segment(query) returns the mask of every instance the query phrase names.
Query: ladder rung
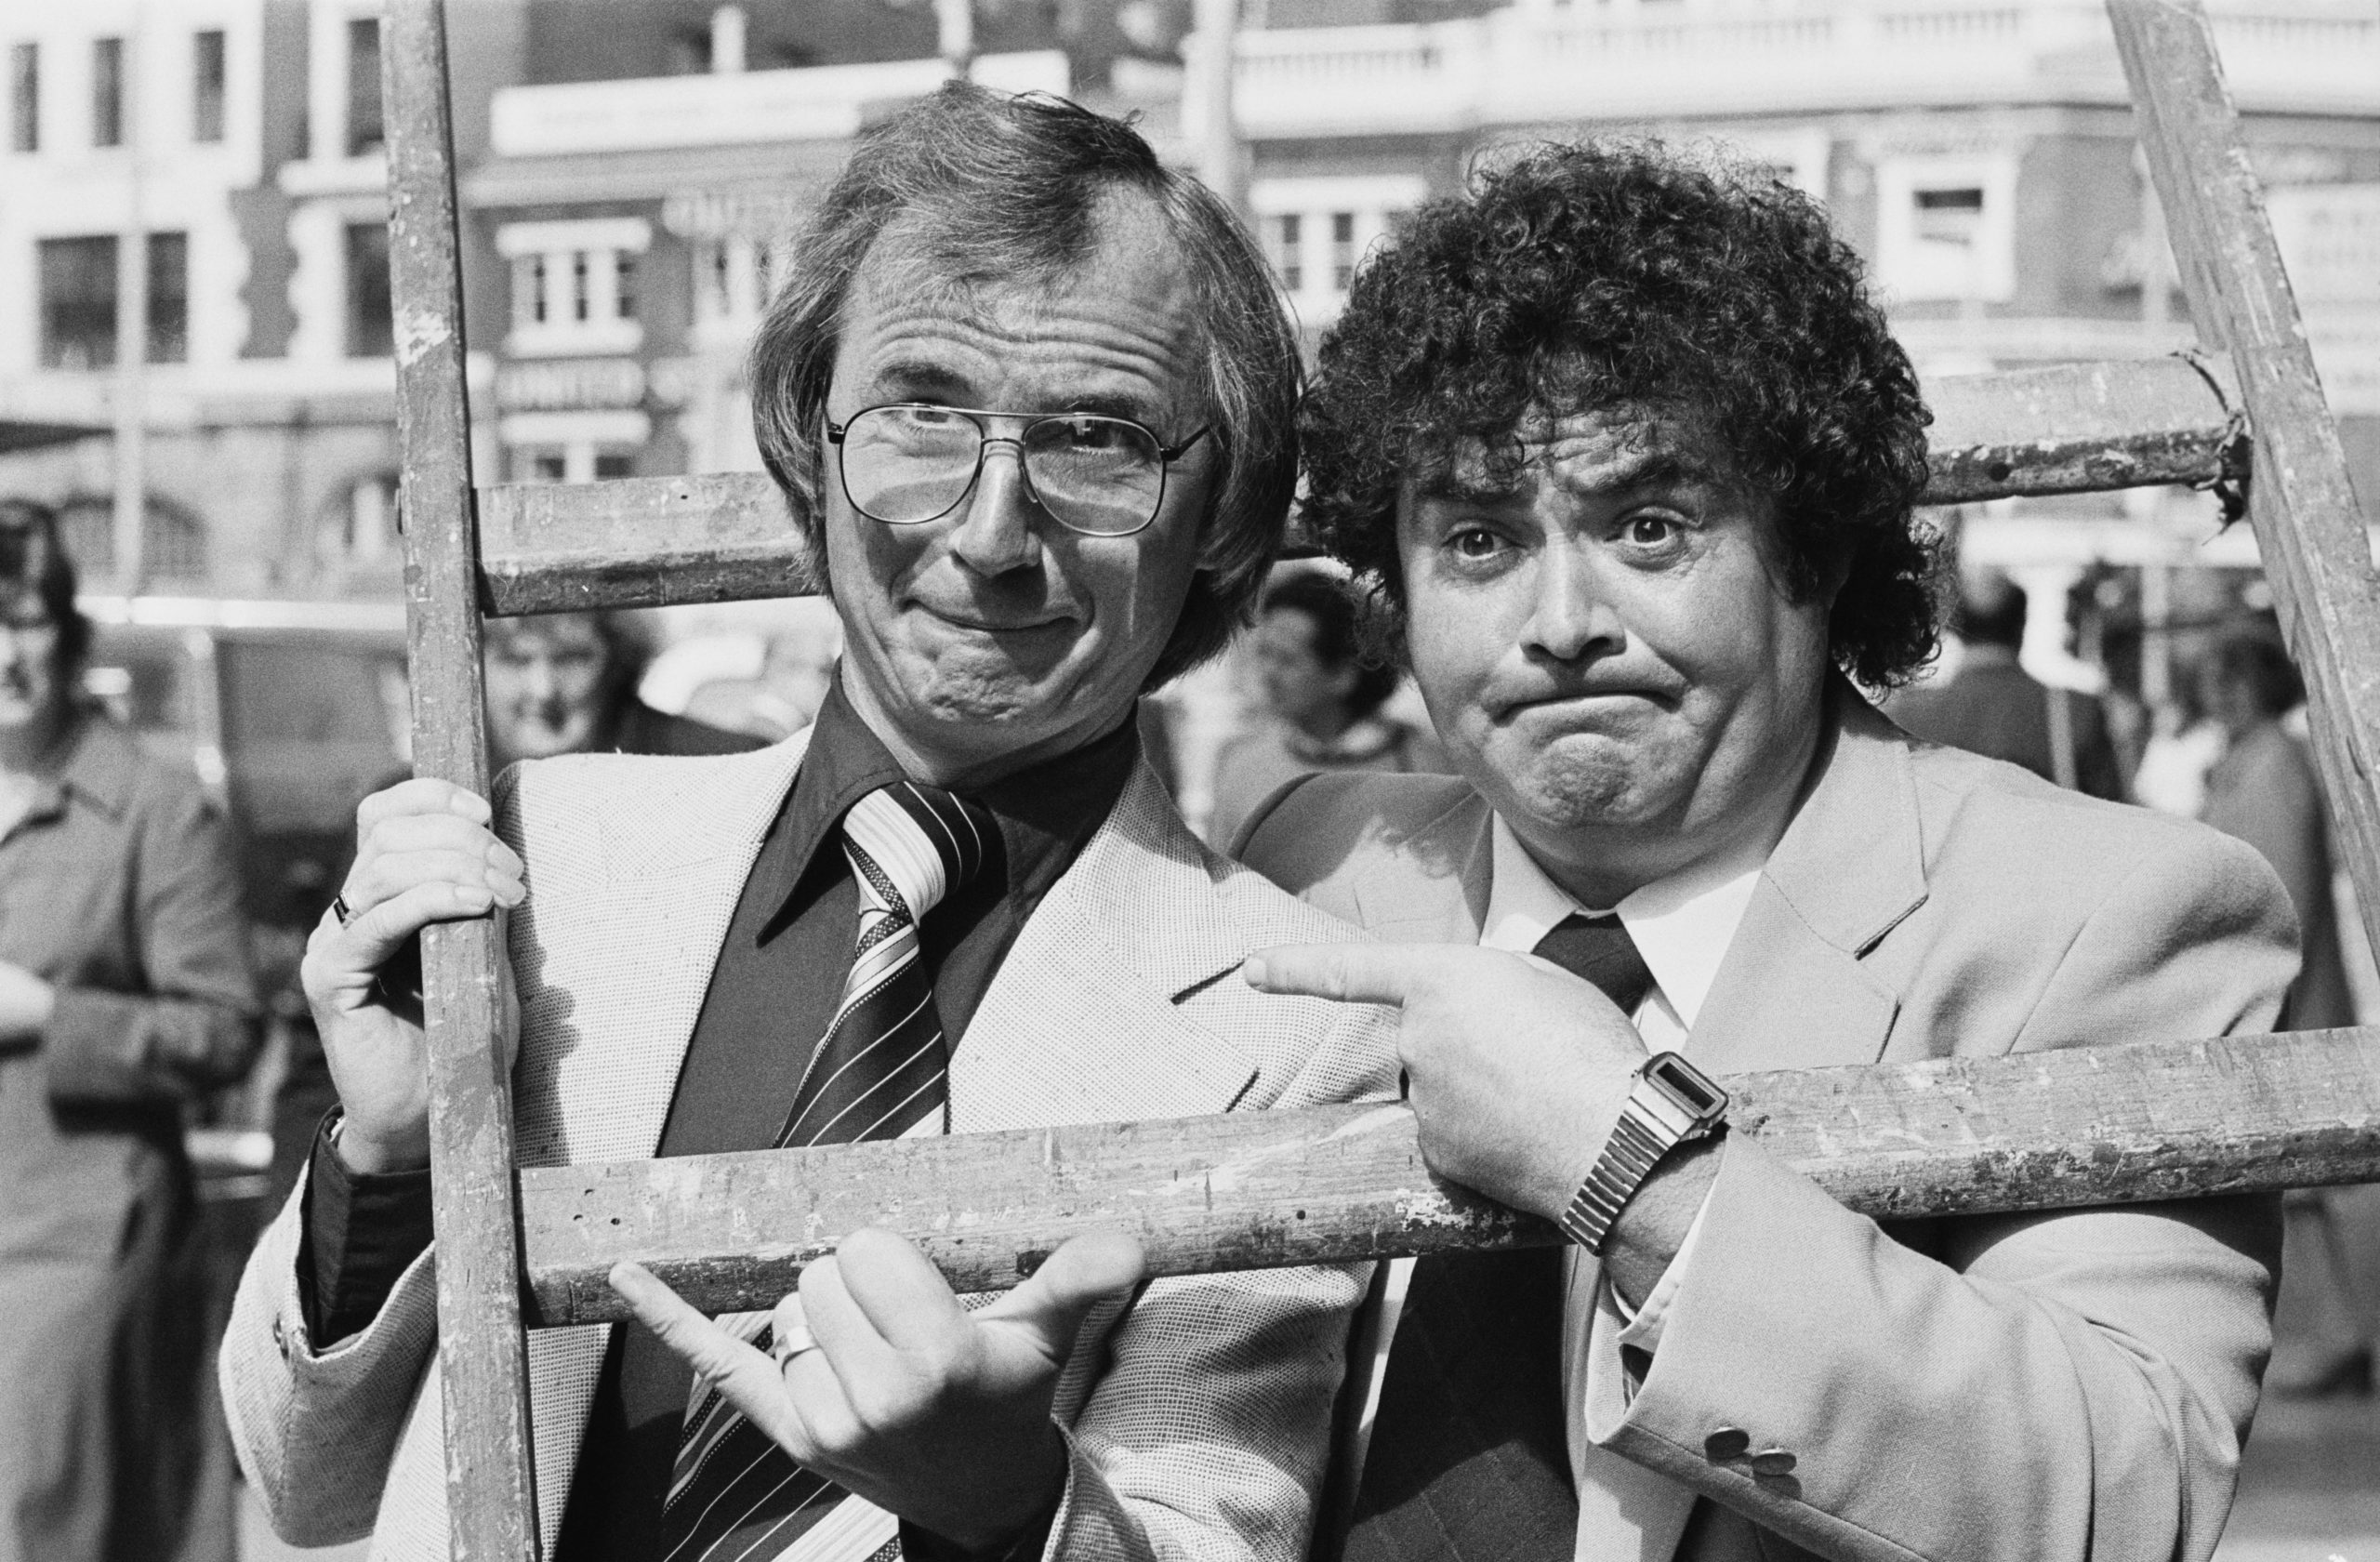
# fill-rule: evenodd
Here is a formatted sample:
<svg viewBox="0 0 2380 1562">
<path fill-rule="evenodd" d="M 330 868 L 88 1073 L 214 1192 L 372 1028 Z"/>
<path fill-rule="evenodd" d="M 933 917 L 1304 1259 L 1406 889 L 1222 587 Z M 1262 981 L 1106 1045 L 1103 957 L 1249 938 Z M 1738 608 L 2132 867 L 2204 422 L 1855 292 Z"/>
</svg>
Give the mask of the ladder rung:
<svg viewBox="0 0 2380 1562">
<path fill-rule="evenodd" d="M 763 473 L 612 480 L 591 484 L 509 484 L 480 490 L 479 516 L 483 609 L 493 615 L 680 604 L 810 594 L 817 583 L 783 497 Z M 1941 379 L 1926 387 L 1935 413 L 1927 502 L 1945 503 L 2211 481 L 2224 473 L 2227 448 L 2238 431 L 2206 374 L 2177 357 L 2082 364 Z"/>
<path fill-rule="evenodd" d="M 1554 1242 L 1554 1228 L 1436 1182 L 1423 1170 L 1411 1117 L 1402 1105 L 1360 1105 L 522 1171 L 519 1184 L 531 1322 L 543 1328 L 625 1317 L 604 1277 L 618 1261 L 637 1259 L 706 1311 L 765 1308 L 792 1289 L 800 1268 L 859 1225 L 879 1224 L 916 1239 L 960 1291 L 1010 1288 L 1066 1237 L 1096 1225 L 1120 1226 L 1141 1238 L 1156 1273 L 1173 1275 Z M 1731 1121 L 1853 1209 L 1884 1220 L 2109 1204 L 2380 1179 L 2380 1026 L 1737 1076 Z"/>
</svg>

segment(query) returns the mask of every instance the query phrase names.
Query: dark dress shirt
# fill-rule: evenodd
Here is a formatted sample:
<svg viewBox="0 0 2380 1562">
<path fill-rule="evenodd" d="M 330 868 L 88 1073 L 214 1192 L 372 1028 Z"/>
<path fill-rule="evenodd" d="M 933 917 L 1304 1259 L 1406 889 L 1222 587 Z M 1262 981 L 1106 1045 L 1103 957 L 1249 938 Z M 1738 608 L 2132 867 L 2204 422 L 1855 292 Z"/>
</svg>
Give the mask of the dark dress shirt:
<svg viewBox="0 0 2380 1562">
<path fill-rule="evenodd" d="M 840 844 L 840 818 L 862 795 L 905 777 L 896 761 L 847 703 L 839 683 L 823 707 L 798 775 L 748 873 L 688 1046 L 656 1153 L 668 1157 L 767 1148 L 784 1125 L 808 1056 L 830 1023 L 854 955 L 858 890 Z M 937 1011 L 953 1051 L 1024 922 L 1117 803 L 1139 754 L 1136 729 L 1129 720 L 1088 747 L 1019 772 L 971 796 L 998 818 L 1004 858 L 930 912 L 921 925 L 921 958 L 934 973 Z M 603 1369 L 556 1553 L 557 1562 L 653 1558 L 659 1554 L 661 1507 L 693 1380 L 682 1363 L 640 1326 L 617 1330 Z M 321 1147 L 312 1161 L 299 1281 L 317 1350 L 368 1324 L 398 1277 L 429 1242 L 428 1172 L 357 1177 Z"/>
</svg>

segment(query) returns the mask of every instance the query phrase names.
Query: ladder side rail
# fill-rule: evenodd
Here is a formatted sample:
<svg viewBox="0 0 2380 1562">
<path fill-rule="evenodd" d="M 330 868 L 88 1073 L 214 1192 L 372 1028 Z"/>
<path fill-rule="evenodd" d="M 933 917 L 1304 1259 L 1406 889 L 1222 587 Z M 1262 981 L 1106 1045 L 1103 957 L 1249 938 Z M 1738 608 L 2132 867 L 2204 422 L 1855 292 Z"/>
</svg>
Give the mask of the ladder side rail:
<svg viewBox="0 0 2380 1562">
<path fill-rule="evenodd" d="M 748 600 L 815 593 L 820 582 L 785 498 L 764 474 L 743 472 L 604 481 L 592 484 L 502 484 L 481 491 L 480 520 L 483 608 L 495 616 Z M 1924 388 L 1937 416 L 1930 438 L 1928 504 L 1955 504 L 2026 495 L 2074 494 L 2171 483 L 2206 484 L 2238 473 L 2237 422 L 2228 370 L 2168 356 L 1947 377 Z"/>
<path fill-rule="evenodd" d="M 884 1225 L 916 1240 L 959 1291 L 1012 1288 L 1066 1238 L 1104 1225 L 1134 1234 L 1159 1276 L 1556 1243 L 1554 1228 L 1429 1175 L 1407 1106 L 1375 1103 L 1135 1123 L 1082 1125 L 793 1150 L 534 1169 L 522 1172 L 524 1239 L 534 1327 L 607 1321 L 626 1316 L 604 1277 L 623 1258 L 641 1262 L 705 1310 L 764 1309 L 794 1288 L 800 1269 L 860 1224 Z M 1852 1209 L 1884 1220 L 2097 1206 L 2380 1179 L 2380 1026 L 1733 1076 L 1731 1122 Z"/>
<path fill-rule="evenodd" d="M 486 794 L 487 783 L 466 365 L 444 20 L 441 0 L 394 0 L 386 18 L 382 55 L 390 198 L 390 260 L 406 558 L 405 576 L 416 771 Z M 440 1362 L 451 1548 L 457 1562 L 536 1562 L 538 1552 L 509 1079 L 502 1066 L 500 948 L 494 920 L 431 926 L 421 940 L 428 1043 Z"/>
<path fill-rule="evenodd" d="M 2215 47 L 2209 19 L 2200 0 L 2109 0 L 2109 10 L 2140 122 L 2140 139 L 2165 214 L 2185 291 L 2200 328 L 2228 350 L 2252 425 L 2255 451 L 2248 511 L 2288 646 L 2307 687 L 2314 754 L 2342 853 L 2364 907 L 2366 934 L 2380 955 L 2380 579 L 2347 468 Z"/>
</svg>

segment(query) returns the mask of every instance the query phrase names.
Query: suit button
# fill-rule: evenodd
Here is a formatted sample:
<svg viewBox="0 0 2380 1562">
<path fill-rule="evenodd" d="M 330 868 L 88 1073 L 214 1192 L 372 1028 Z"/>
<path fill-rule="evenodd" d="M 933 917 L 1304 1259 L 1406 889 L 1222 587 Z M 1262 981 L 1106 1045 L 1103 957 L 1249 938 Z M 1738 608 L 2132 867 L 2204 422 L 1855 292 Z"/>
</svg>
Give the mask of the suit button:
<svg viewBox="0 0 2380 1562">
<path fill-rule="evenodd" d="M 1744 1430 L 1731 1426 L 1723 1426 L 1711 1433 L 1705 1439 L 1705 1457 L 1713 1463 L 1726 1463 L 1743 1456 L 1750 1448 L 1750 1437 Z"/>
<path fill-rule="evenodd" d="M 276 1350 L 285 1361 L 289 1357 L 290 1352 L 284 1326 L 280 1317 L 276 1314 L 271 1321 L 271 1336 Z"/>
<path fill-rule="evenodd" d="M 1770 1448 L 1752 1455 L 1750 1463 L 1754 1473 L 1761 1476 L 1779 1476 L 1789 1474 L 1796 1467 L 1796 1455 L 1781 1448 Z"/>
</svg>

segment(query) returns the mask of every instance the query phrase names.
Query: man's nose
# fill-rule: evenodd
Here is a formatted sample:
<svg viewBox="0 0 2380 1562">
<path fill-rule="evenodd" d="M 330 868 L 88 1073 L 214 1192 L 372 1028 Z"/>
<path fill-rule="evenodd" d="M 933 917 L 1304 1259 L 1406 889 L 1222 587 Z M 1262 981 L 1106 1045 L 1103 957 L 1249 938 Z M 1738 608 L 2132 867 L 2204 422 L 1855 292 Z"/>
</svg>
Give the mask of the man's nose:
<svg viewBox="0 0 2380 1562">
<path fill-rule="evenodd" d="M 1022 453 L 1012 441 L 987 441 L 976 484 L 970 494 L 951 544 L 953 552 L 976 574 L 993 577 L 1038 564 L 1041 546 L 1036 528 L 1037 507 L 1023 470 Z"/>
<path fill-rule="evenodd" d="M 1593 560 L 1587 549 L 1549 548 L 1540 565 L 1530 618 L 1524 629 L 1524 642 L 1554 660 L 1575 661 L 1599 651 L 1606 655 L 1625 647 L 1625 628 L 1597 580 Z"/>
</svg>

